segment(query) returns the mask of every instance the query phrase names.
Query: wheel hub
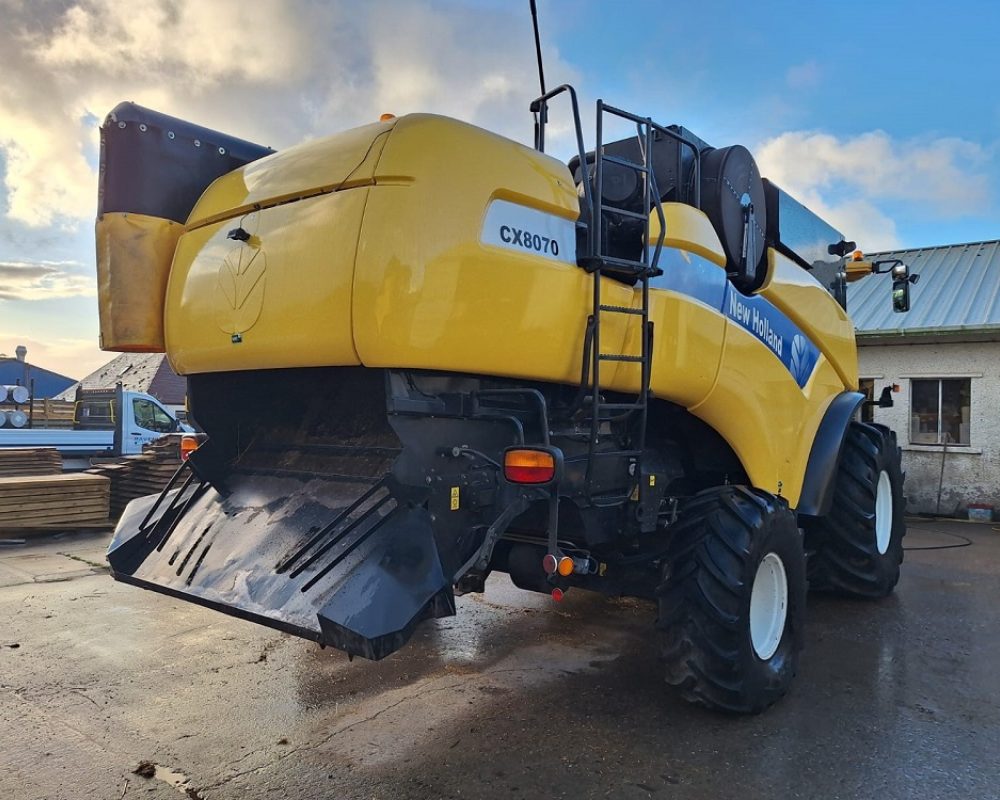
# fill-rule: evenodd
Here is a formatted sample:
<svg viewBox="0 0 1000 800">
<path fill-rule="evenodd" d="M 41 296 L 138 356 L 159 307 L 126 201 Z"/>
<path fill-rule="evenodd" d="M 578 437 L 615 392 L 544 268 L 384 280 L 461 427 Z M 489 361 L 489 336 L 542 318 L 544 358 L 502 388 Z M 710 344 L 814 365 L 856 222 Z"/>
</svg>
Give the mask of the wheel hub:
<svg viewBox="0 0 1000 800">
<path fill-rule="evenodd" d="M 879 554 L 884 555 L 887 551 L 891 540 L 893 509 L 893 502 L 891 481 L 887 472 L 883 469 L 880 473 L 876 489 L 875 520 L 876 546 Z"/>
<path fill-rule="evenodd" d="M 750 605 L 750 635 L 753 648 L 758 658 L 766 661 L 774 655 L 780 643 L 784 630 L 787 615 L 788 597 L 788 585 L 784 565 L 780 557 L 775 552 L 768 552 L 758 565 L 751 592 Z"/>
</svg>

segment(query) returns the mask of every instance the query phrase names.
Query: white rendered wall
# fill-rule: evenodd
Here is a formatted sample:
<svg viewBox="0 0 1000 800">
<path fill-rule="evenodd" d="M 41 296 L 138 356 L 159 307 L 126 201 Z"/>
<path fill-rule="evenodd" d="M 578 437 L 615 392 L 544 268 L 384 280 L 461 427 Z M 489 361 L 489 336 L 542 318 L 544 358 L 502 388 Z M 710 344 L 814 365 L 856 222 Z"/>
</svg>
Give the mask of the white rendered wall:
<svg viewBox="0 0 1000 800">
<path fill-rule="evenodd" d="M 859 347 L 859 373 L 861 378 L 874 378 L 876 399 L 885 384 L 897 383 L 901 391 L 894 395 L 895 407 L 886 409 L 874 408 L 874 421 L 890 426 L 896 431 L 903 450 L 903 467 L 906 472 L 905 490 L 910 512 L 934 512 L 938 510 L 938 490 L 941 483 L 940 513 L 962 515 L 968 503 L 989 503 L 1000 513 L 1000 342 L 980 343 L 959 343 L 941 342 L 911 345 L 865 345 Z M 970 443 L 968 447 L 949 445 L 946 453 L 940 445 L 910 445 L 910 378 L 945 378 L 969 377 L 971 381 Z"/>
</svg>

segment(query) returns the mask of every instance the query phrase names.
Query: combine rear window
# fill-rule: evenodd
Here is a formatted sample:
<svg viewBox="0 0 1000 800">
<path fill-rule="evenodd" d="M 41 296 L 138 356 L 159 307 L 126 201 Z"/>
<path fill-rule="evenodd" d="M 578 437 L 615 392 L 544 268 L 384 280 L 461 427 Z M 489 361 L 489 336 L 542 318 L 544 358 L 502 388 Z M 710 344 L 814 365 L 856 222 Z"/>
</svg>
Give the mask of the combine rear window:
<svg viewBox="0 0 1000 800">
<path fill-rule="evenodd" d="M 836 247 L 844 240 L 842 234 L 775 184 L 765 179 L 764 183 L 767 208 L 767 240 L 770 245 L 806 269 L 810 270 L 815 278 L 829 290 L 842 306 L 846 308 L 846 284 L 842 276 L 841 256 L 831 253 L 831 247 Z"/>
</svg>

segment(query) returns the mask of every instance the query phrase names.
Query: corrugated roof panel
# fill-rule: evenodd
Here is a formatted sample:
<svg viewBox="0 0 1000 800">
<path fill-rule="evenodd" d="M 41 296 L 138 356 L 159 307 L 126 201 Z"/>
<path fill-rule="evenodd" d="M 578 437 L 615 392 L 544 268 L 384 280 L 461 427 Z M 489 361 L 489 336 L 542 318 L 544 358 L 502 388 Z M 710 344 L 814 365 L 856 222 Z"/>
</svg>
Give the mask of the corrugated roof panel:
<svg viewBox="0 0 1000 800">
<path fill-rule="evenodd" d="M 942 329 L 1000 329 L 1000 240 L 870 254 L 871 258 L 899 258 L 911 267 L 911 273 L 920 274 L 919 282 L 911 288 L 911 312 L 900 314 L 892 310 L 889 275 L 873 276 L 850 284 L 848 288 L 848 310 L 859 333 L 906 333 L 929 332 Z"/>
</svg>

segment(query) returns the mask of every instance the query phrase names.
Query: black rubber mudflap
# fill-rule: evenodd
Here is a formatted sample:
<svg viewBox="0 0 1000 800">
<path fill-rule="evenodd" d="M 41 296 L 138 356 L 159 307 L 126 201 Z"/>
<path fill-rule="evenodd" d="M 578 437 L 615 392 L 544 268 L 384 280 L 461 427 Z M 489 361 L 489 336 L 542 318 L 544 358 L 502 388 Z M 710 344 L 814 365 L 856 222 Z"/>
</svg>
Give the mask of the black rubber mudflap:
<svg viewBox="0 0 1000 800">
<path fill-rule="evenodd" d="M 151 516 L 157 497 L 140 498 L 129 505 L 116 530 L 108 555 L 113 577 L 342 649 L 353 655 L 379 660 L 402 646 L 422 618 L 455 614 L 450 581 L 442 569 L 428 510 L 390 475 L 375 483 L 237 472 L 227 476 L 224 495 L 192 476 L 186 485 L 165 495 Z"/>
</svg>

